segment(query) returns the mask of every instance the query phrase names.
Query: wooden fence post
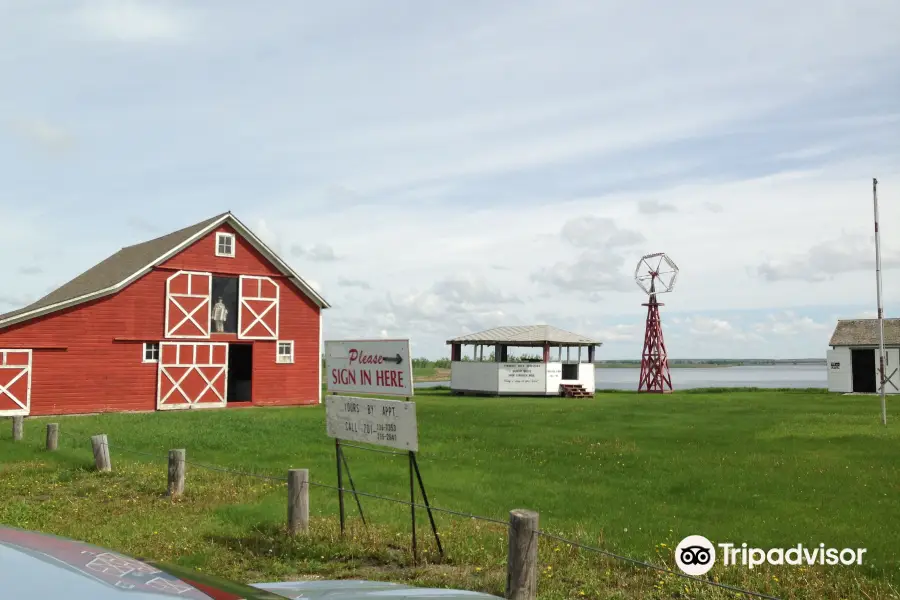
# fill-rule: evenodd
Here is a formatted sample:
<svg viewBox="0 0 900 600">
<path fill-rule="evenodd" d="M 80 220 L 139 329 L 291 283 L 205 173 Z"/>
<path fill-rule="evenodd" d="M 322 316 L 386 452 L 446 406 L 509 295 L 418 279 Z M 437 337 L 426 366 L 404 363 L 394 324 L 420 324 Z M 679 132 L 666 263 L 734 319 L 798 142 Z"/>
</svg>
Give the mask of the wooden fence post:
<svg viewBox="0 0 900 600">
<path fill-rule="evenodd" d="M 46 449 L 49 451 L 56 451 L 58 448 L 58 443 L 59 425 L 55 423 L 47 423 L 46 438 Z"/>
<path fill-rule="evenodd" d="M 168 458 L 168 481 L 167 492 L 169 496 L 174 497 L 180 496 L 184 493 L 185 481 L 185 467 L 186 449 L 174 449 L 169 451 Z"/>
<path fill-rule="evenodd" d="M 91 436 L 92 448 L 96 467 L 98 471 L 105 471 L 107 472 L 112 470 L 108 443 L 106 434 Z"/>
<path fill-rule="evenodd" d="M 289 533 L 293 535 L 308 531 L 309 521 L 309 469 L 290 469 L 288 476 L 288 523 Z"/>
<path fill-rule="evenodd" d="M 20 441 L 23 439 L 24 429 L 24 416 L 12 416 L 13 432 L 13 441 Z"/>
<path fill-rule="evenodd" d="M 510 512 L 506 596 L 507 600 L 535 600 L 537 587 L 538 525 L 539 516 L 537 512 L 523 509 L 515 509 Z"/>
</svg>

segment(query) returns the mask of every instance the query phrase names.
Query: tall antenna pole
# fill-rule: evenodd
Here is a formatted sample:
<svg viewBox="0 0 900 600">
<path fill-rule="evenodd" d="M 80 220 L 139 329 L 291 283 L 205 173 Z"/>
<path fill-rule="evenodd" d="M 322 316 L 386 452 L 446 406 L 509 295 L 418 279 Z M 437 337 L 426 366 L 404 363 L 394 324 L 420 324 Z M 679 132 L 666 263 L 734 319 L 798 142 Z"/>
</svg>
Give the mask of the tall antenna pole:
<svg viewBox="0 0 900 600">
<path fill-rule="evenodd" d="M 881 260 L 880 249 L 880 236 L 878 223 L 879 219 L 878 208 L 877 185 L 877 179 L 873 177 L 873 195 L 875 227 L 876 267 L 877 291 L 877 315 L 879 327 L 879 347 L 880 351 L 879 362 L 879 371 L 880 391 L 882 418 L 883 425 L 887 425 L 886 412 L 885 385 L 884 354 L 885 354 L 884 339 L 884 328 L 882 294 Z"/>
</svg>

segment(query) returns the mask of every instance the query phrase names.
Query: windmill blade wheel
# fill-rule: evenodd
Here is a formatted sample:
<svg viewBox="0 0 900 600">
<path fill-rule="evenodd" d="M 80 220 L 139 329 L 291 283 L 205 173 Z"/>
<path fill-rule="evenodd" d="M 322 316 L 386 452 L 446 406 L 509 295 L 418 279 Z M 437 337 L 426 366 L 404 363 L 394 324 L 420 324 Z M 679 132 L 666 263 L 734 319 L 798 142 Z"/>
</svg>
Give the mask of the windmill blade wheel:
<svg viewBox="0 0 900 600">
<path fill-rule="evenodd" d="M 636 267 L 634 276 L 636 284 L 648 295 L 672 292 L 679 270 L 676 264 L 664 253 L 654 253 L 643 256 L 639 261 Z"/>
</svg>

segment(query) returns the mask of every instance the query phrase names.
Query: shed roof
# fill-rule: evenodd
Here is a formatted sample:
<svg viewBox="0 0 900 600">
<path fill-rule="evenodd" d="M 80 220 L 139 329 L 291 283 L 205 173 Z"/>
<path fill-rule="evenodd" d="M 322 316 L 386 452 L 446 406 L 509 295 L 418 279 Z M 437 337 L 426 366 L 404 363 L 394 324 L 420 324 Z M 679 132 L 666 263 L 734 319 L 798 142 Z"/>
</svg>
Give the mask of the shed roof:
<svg viewBox="0 0 900 600">
<path fill-rule="evenodd" d="M 880 333 L 877 319 L 853 319 L 851 320 L 839 320 L 831 337 L 829 345 L 834 346 L 878 346 Z M 884 340 L 886 345 L 900 345 L 900 318 L 884 319 Z"/>
<path fill-rule="evenodd" d="M 534 346 L 548 344 L 567 346 L 599 346 L 603 342 L 547 325 L 532 325 L 530 326 L 504 326 L 462 336 L 447 341 L 448 344 L 458 343 L 463 344 L 504 344 L 516 346 Z"/>
<path fill-rule="evenodd" d="M 25 307 L 0 315 L 0 328 L 5 327 L 99 298 L 117 292 L 153 267 L 172 257 L 217 227 L 226 223 L 230 225 L 276 267 L 296 286 L 322 308 L 329 308 L 328 303 L 231 213 L 227 212 L 149 241 L 125 247 L 50 293 Z"/>
</svg>

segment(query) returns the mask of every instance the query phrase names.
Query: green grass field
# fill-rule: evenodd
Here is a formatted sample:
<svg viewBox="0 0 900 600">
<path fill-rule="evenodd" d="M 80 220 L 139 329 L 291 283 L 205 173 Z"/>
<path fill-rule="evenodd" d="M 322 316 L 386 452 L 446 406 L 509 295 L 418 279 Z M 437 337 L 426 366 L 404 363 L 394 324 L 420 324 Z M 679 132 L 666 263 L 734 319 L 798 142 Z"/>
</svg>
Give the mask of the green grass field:
<svg viewBox="0 0 900 600">
<path fill-rule="evenodd" d="M 862 567 L 768 567 L 752 570 L 716 565 L 712 577 L 786 598 L 896 598 L 900 564 L 900 429 L 880 425 L 878 397 L 844 396 L 814 391 L 721 391 L 655 396 L 610 392 L 590 400 L 456 397 L 439 390 L 417 392 L 421 470 L 433 505 L 505 520 L 513 507 L 540 511 L 541 528 L 637 558 L 673 567 L 672 547 L 690 533 L 763 548 L 803 545 L 868 548 Z M 188 467 L 188 495 L 177 503 L 164 498 L 166 450 L 186 447 L 188 460 L 283 478 L 288 468 L 309 468 L 312 481 L 335 484 L 334 443 L 325 436 L 323 407 L 107 415 L 27 420 L 25 442 L 12 443 L 9 426 L 0 431 L 0 522 L 79 538 L 129 553 L 166 560 L 244 580 L 258 581 L 310 575 L 381 578 L 504 593 L 505 528 L 447 515 L 437 515 L 449 557 L 439 561 L 421 527 L 420 546 L 427 546 L 429 565 L 413 567 L 409 559 L 409 508 L 363 497 L 363 508 L 375 527 L 363 532 L 348 500 L 353 532 L 345 541 L 337 538 L 337 493 L 314 487 L 311 492 L 313 536 L 297 541 L 284 536 L 285 490 L 279 483 Z M 732 595 L 670 576 L 663 576 L 543 540 L 540 594 L 542 598 L 728 598 Z M 352 449 L 346 450 L 357 489 L 401 499 L 409 498 L 406 459 Z M 115 473 L 93 474 L 89 435 L 108 433 Z M 44 423 L 60 422 L 61 450 L 53 455 L 42 450 Z M 127 448 L 152 455 L 128 454 Z"/>
</svg>

